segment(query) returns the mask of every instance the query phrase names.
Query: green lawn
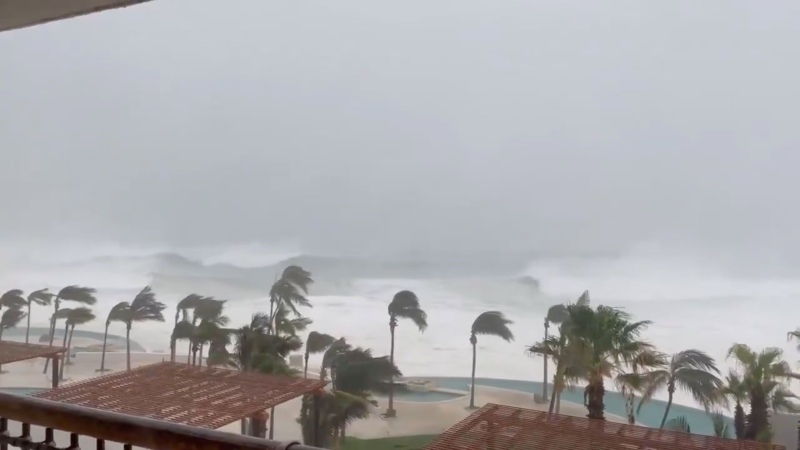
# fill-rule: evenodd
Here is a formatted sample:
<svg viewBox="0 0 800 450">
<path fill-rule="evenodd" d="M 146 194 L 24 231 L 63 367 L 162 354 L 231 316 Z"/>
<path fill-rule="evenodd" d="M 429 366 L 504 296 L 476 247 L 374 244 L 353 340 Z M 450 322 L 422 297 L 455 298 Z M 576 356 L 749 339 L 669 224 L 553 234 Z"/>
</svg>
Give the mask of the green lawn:
<svg viewBox="0 0 800 450">
<path fill-rule="evenodd" d="M 416 436 L 410 436 L 376 439 L 364 440 L 350 437 L 346 438 L 346 443 L 342 446 L 342 450 L 421 450 L 434 439 L 438 436 L 436 435 L 418 435 Z"/>
</svg>

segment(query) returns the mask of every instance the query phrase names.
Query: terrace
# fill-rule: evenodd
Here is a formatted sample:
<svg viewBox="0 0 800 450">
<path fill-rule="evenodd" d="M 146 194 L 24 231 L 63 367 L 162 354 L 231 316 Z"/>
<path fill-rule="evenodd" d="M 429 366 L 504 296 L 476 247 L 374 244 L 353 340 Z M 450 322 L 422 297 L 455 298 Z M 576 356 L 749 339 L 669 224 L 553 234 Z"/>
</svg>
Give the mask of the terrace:
<svg viewBox="0 0 800 450">
<path fill-rule="evenodd" d="M 449 429 L 427 446 L 425 450 L 537 450 L 541 449 L 602 450 L 643 449 L 654 450 L 786 450 L 783 446 L 756 442 L 727 439 L 645 427 L 552 414 L 546 412 L 494 404 L 487 404 Z"/>
</svg>

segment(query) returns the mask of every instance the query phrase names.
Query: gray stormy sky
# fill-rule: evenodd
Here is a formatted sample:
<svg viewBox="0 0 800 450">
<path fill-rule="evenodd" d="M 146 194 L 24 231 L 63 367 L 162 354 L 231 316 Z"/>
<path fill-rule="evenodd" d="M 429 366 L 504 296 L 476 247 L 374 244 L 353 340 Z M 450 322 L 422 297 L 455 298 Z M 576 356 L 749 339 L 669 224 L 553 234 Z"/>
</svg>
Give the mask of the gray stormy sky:
<svg viewBox="0 0 800 450">
<path fill-rule="evenodd" d="M 408 0 L 400 2 L 352 1 L 161 0 L 150 4 L 0 35 L 0 209 L 0 232 L 6 238 L 60 239 L 65 237 L 181 245 L 294 239 L 311 249 L 348 252 L 506 249 L 605 250 L 653 239 L 719 246 L 800 248 L 798 195 L 800 72 L 800 1 L 654 1 Z"/>
</svg>

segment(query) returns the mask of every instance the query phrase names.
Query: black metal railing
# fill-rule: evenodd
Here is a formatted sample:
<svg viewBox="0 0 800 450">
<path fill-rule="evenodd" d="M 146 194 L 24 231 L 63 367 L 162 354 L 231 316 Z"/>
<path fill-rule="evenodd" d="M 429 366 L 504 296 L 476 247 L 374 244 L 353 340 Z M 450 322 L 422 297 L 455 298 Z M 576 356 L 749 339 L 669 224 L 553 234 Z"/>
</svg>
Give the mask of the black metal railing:
<svg viewBox="0 0 800 450">
<path fill-rule="evenodd" d="M 320 450 L 297 442 L 282 442 L 187 426 L 151 419 L 142 418 L 19 395 L 0 393 L 0 450 L 8 450 L 9 446 L 27 450 L 81 450 L 81 436 L 95 441 L 97 450 L 105 450 L 106 441 L 120 443 L 125 450 L 135 447 L 157 450 Z M 31 434 L 32 426 L 45 429 L 43 437 L 37 439 Z M 57 443 L 57 438 L 66 439 L 67 434 L 69 442 Z M 19 422 L 13 427 L 19 430 L 11 430 L 13 422 Z M 66 435 L 62 437 L 56 431 L 61 431 Z"/>
</svg>

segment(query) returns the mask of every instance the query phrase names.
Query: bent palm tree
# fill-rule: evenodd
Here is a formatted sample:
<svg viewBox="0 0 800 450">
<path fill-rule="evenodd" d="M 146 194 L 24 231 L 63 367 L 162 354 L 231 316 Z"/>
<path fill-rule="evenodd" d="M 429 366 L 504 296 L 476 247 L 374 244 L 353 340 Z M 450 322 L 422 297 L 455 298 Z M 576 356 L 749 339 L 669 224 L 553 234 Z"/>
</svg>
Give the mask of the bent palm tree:
<svg viewBox="0 0 800 450">
<path fill-rule="evenodd" d="M 15 328 L 28 314 L 19 309 L 8 309 L 3 312 L 2 316 L 0 319 L 0 340 L 2 340 L 3 333 L 6 329 Z M 0 365 L 0 373 L 2 373 L 2 368 Z"/>
<path fill-rule="evenodd" d="M 184 298 L 177 304 L 173 331 L 170 342 L 170 361 L 175 363 L 176 357 L 176 344 L 178 339 L 188 339 L 189 337 L 185 335 L 185 327 L 184 325 L 180 331 L 178 328 L 179 322 L 182 321 L 188 322 L 188 311 L 195 308 L 200 303 L 204 300 L 204 297 L 193 293 Z M 176 336 L 185 336 L 179 338 Z"/>
<path fill-rule="evenodd" d="M 421 307 L 417 295 L 413 292 L 406 289 L 395 294 L 391 302 L 388 307 L 388 312 L 390 319 L 389 323 L 391 340 L 390 353 L 390 361 L 394 365 L 395 343 L 395 331 L 398 324 L 398 319 L 409 319 L 416 325 L 420 332 L 424 332 L 427 327 L 427 314 Z M 393 407 L 394 403 L 394 379 L 389 384 L 389 390 L 388 407 L 385 414 L 386 417 L 396 417 L 396 412 Z"/>
<path fill-rule="evenodd" d="M 275 325 L 274 321 L 276 317 L 275 312 L 280 304 L 284 304 L 291 313 L 297 316 L 300 315 L 298 307 L 312 307 L 311 303 L 306 297 L 309 287 L 313 282 L 311 273 L 298 266 L 292 265 L 285 268 L 280 278 L 275 281 L 270 290 L 270 332 L 275 329 Z"/>
<path fill-rule="evenodd" d="M 469 408 L 475 408 L 474 402 L 475 392 L 475 378 L 478 335 L 493 336 L 499 337 L 507 342 L 514 341 L 514 336 L 508 326 L 514 322 L 505 317 L 501 311 L 487 311 L 479 315 L 472 324 L 470 338 L 470 342 L 472 346 L 472 367 L 470 397 Z"/>
<path fill-rule="evenodd" d="M 85 305 L 94 305 L 97 301 L 95 297 L 96 290 L 90 287 L 71 285 L 60 290 L 53 300 L 54 312 L 51 318 L 49 346 L 53 345 L 56 327 L 56 321 L 60 318 L 64 318 L 58 315 L 60 307 L 62 301 L 69 301 L 79 303 Z M 50 359 L 46 359 L 43 373 L 47 373 L 50 361 Z"/>
<path fill-rule="evenodd" d="M 666 387 L 668 394 L 668 400 L 661 423 L 659 428 L 665 428 L 675 391 L 679 388 L 687 392 L 707 410 L 717 398 L 717 393 L 724 383 L 716 376 L 720 373 L 713 358 L 700 350 L 690 349 L 672 355 L 667 366 L 661 369 L 654 370 L 647 374 L 646 385 L 637 412 L 641 409 L 642 405 L 651 399 L 658 390 Z"/>
<path fill-rule="evenodd" d="M 125 322 L 128 315 L 128 310 L 131 305 L 127 302 L 119 302 L 112 308 L 107 317 L 105 328 L 101 359 L 101 366 L 98 372 L 105 372 L 106 370 L 104 365 L 107 345 L 108 330 L 112 322 Z"/>
<path fill-rule="evenodd" d="M 340 391 L 322 392 L 315 400 L 313 394 L 305 395 L 302 400 L 300 416 L 297 420 L 301 427 L 304 443 L 322 448 L 338 448 L 340 440 L 346 427 L 357 420 L 368 418 L 371 404 L 363 398 Z M 314 404 L 320 409 L 317 415 L 319 421 L 315 424 Z"/>
<path fill-rule="evenodd" d="M 162 303 L 157 301 L 155 295 L 150 286 L 146 286 L 137 294 L 126 311 L 125 319 L 126 327 L 126 366 L 127 370 L 131 370 L 130 351 L 130 332 L 134 322 L 140 322 L 153 321 L 164 322 L 163 310 L 167 307 Z"/>
<path fill-rule="evenodd" d="M 304 358 L 304 378 L 307 378 L 308 364 L 310 355 L 324 352 L 335 342 L 335 338 L 327 334 L 311 331 L 306 340 Z"/>
<path fill-rule="evenodd" d="M 60 312 L 67 312 L 64 316 L 66 324 L 65 332 L 64 345 L 67 350 L 67 356 L 63 361 L 59 370 L 60 376 L 63 379 L 64 366 L 70 364 L 72 335 L 73 335 L 76 325 L 81 325 L 90 322 L 96 318 L 91 309 L 84 307 L 79 307 L 72 309 L 65 309 Z"/>
<path fill-rule="evenodd" d="M 27 303 L 24 297 L 23 291 L 18 289 L 13 289 L 4 293 L 0 298 L 0 308 L 17 309 L 22 309 Z"/>
<path fill-rule="evenodd" d="M 45 288 L 30 293 L 27 297 L 26 304 L 27 302 L 27 321 L 25 343 L 29 343 L 31 312 L 32 305 L 35 304 L 41 306 L 48 306 L 51 304 L 52 300 L 55 295 L 51 293 Z"/>
<path fill-rule="evenodd" d="M 645 348 L 639 355 L 635 356 L 633 360 L 629 365 L 630 371 L 618 373 L 614 380 L 625 400 L 626 413 L 629 425 L 635 424 L 635 399 L 636 393 L 647 393 L 651 381 L 667 363 L 665 356 L 650 349 Z"/>
<path fill-rule="evenodd" d="M 544 328 L 545 330 L 543 342 L 547 342 L 549 337 L 549 328 L 551 323 L 559 325 L 568 319 L 568 313 L 565 305 L 561 304 L 550 306 L 544 320 Z M 542 395 L 544 400 L 548 400 L 548 385 L 549 381 L 548 376 L 548 353 L 542 353 L 544 361 L 543 368 L 543 382 Z"/>
</svg>

